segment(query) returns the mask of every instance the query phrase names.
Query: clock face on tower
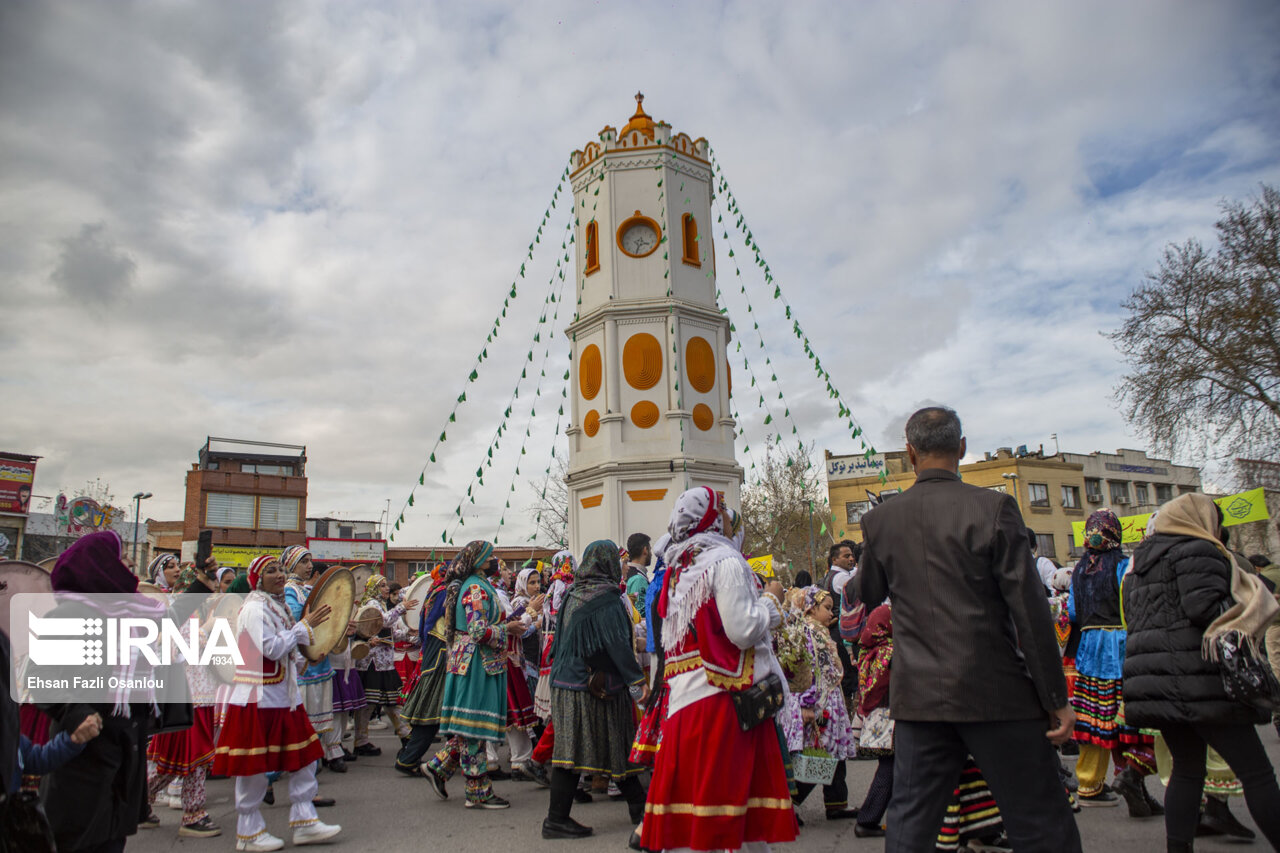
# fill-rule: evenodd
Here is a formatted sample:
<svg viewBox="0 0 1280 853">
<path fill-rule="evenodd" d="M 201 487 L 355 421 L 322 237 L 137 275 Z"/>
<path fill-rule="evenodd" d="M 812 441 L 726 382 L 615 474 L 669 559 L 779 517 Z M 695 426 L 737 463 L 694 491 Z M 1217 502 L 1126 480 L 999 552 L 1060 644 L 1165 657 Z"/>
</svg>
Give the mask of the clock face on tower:
<svg viewBox="0 0 1280 853">
<path fill-rule="evenodd" d="M 660 229 L 657 223 L 648 217 L 642 216 L 638 210 L 634 215 L 623 222 L 617 230 L 617 243 L 625 254 L 634 258 L 644 258 L 655 251 L 661 240 Z"/>
</svg>

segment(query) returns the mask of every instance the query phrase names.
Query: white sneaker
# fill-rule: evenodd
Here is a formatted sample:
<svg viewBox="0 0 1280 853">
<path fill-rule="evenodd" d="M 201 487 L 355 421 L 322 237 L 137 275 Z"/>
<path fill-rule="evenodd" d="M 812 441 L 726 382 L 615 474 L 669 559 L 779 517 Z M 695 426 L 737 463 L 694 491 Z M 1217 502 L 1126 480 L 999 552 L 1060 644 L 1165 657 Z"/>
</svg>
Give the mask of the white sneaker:
<svg viewBox="0 0 1280 853">
<path fill-rule="evenodd" d="M 267 853 L 280 850 L 284 847 L 283 839 L 277 838 L 264 830 L 258 834 L 248 839 L 237 837 L 236 850 L 248 853 Z"/>
<path fill-rule="evenodd" d="M 342 827 L 338 825 L 329 825 L 318 821 L 295 828 L 293 832 L 293 844 L 297 846 L 320 843 L 327 841 L 340 833 Z"/>
</svg>

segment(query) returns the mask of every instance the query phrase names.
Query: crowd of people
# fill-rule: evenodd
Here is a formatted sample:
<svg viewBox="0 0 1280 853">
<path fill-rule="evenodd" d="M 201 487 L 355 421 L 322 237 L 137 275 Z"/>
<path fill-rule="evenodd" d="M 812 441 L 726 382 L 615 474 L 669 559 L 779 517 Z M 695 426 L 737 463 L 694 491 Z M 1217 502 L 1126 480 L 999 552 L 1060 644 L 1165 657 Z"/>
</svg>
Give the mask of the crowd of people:
<svg viewBox="0 0 1280 853">
<path fill-rule="evenodd" d="M 59 851 L 117 851 L 136 830 L 159 825 L 153 809 L 163 802 L 182 808 L 180 836 L 209 838 L 222 832 L 204 807 L 207 776 L 235 777 L 236 850 L 281 850 L 261 814 L 286 776 L 294 845 L 329 842 L 342 828 L 320 820 L 319 769 L 345 774 L 350 762 L 379 755 L 370 728 L 388 728 L 401 742 L 392 766 L 446 801 L 459 770 L 466 809 L 504 809 L 516 789 L 494 787 L 508 780 L 549 789 L 542 837 L 573 840 L 593 833 L 573 816 L 574 805 L 604 795 L 626 803 L 636 850 L 761 850 L 802 836 L 798 807 L 820 787 L 825 819 L 850 822 L 856 838 L 883 838 L 885 851 L 1070 851 L 1081 849 L 1077 812 L 1124 803 L 1135 820 L 1163 816 L 1168 851 L 1190 851 L 1198 834 L 1254 835 L 1231 814 L 1228 797 L 1242 794 L 1259 831 L 1280 848 L 1280 791 L 1255 726 L 1268 720 L 1266 689 L 1248 695 L 1232 685 L 1227 660 L 1267 663 L 1266 649 L 1280 646 L 1274 565 L 1232 553 L 1220 509 L 1205 495 L 1185 494 L 1159 508 L 1140 543 L 1127 555 L 1116 515 L 1103 508 L 1087 518 L 1083 556 L 1069 568 L 1038 557 L 1011 496 L 961 483 L 956 471 L 966 448 L 955 412 L 930 407 L 914 414 L 905 429 L 916 485 L 863 516 L 863 542 L 835 542 L 818 581 L 802 570 L 791 585 L 753 573 L 743 553 L 743 519 L 710 487 L 694 487 L 678 496 L 661 539 L 639 533 L 514 567 L 496 559 L 491 542 L 473 541 L 421 583 L 421 601 L 377 574 L 358 593 L 357 608 L 374 608 L 377 623 L 363 653 L 354 656 L 355 612 L 334 652 L 303 658 L 324 622 L 349 616 L 307 604 L 319 566 L 301 545 L 257 558 L 240 574 L 158 556 L 148 577 L 179 608 L 212 620 L 221 592 L 243 592 L 237 630 L 260 654 L 221 686 L 190 668 L 191 721 L 163 732 L 145 704 L 14 706 L 4 690 L 6 739 L 21 728 L 13 754 L 2 754 L 8 803 L 38 788 Z M 109 532 L 84 536 L 58 559 L 53 588 L 69 592 L 135 592 L 139 580 L 122 559 L 119 538 Z M 876 762 L 862 798 L 850 801 L 848 761 Z M 498 745 L 509 745 L 510 771 L 502 769 Z M 1152 793 L 1153 775 L 1167 786 L 1163 798 Z"/>
</svg>

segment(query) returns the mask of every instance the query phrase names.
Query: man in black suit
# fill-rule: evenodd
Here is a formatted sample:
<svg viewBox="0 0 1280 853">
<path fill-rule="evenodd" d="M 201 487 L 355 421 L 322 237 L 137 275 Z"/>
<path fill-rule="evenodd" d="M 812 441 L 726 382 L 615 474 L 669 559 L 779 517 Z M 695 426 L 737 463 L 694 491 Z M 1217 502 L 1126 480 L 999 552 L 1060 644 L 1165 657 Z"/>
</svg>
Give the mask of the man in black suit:
<svg viewBox="0 0 1280 853">
<path fill-rule="evenodd" d="M 1079 834 L 1058 774 L 1058 762 L 1051 744 L 1066 742 L 1075 724 L 1043 586 L 1034 568 L 1024 523 L 1012 496 L 962 483 L 957 472 L 966 448 L 958 415 L 948 408 L 932 407 L 915 412 L 906 426 L 907 451 L 918 479 L 910 489 L 863 515 L 864 548 L 856 581 L 863 602 L 892 601 L 894 645 L 889 711 L 895 722 L 895 761 L 892 799 L 886 817 L 886 853 L 915 853 L 932 848 L 967 753 L 973 755 L 997 800 L 1012 847 L 1021 853 L 1069 853 L 1082 849 Z"/>
</svg>

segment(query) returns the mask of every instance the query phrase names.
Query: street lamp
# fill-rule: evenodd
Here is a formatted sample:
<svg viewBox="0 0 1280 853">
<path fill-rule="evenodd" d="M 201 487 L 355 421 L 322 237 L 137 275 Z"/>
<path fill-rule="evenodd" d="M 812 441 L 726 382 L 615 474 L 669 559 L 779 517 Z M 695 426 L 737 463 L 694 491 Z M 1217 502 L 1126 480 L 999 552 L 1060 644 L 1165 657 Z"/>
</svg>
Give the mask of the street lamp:
<svg viewBox="0 0 1280 853">
<path fill-rule="evenodd" d="M 1014 493 L 1015 501 L 1018 507 L 1020 514 L 1021 512 L 1020 495 L 1019 496 L 1018 483 L 1019 475 L 1016 473 L 1003 473 L 1002 477 L 1007 480 L 1011 481 L 1011 485 Z"/>
<path fill-rule="evenodd" d="M 149 492 L 138 492 L 133 497 L 135 504 L 133 540 L 133 559 L 135 566 L 135 571 L 137 571 L 138 557 L 138 530 L 140 510 L 140 504 L 142 500 L 152 498 L 153 494 Z"/>
</svg>

